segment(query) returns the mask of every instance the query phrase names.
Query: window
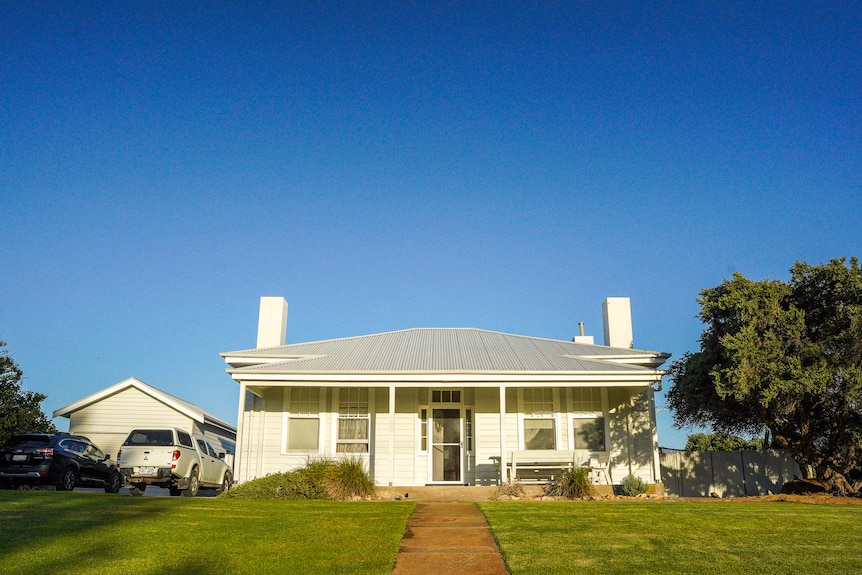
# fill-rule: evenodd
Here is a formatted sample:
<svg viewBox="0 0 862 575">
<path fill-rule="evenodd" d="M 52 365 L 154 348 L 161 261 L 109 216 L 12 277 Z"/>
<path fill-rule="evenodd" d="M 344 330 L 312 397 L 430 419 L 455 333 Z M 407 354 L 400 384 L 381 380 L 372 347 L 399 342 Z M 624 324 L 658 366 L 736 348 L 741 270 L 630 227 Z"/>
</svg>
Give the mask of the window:
<svg viewBox="0 0 862 575">
<path fill-rule="evenodd" d="M 339 407 L 336 452 L 341 453 L 369 453 L 369 434 L 370 420 L 367 388 L 346 388 L 339 391 Z"/>
<path fill-rule="evenodd" d="M 472 454 L 473 450 L 473 422 L 472 409 L 465 409 L 465 440 L 466 450 L 468 454 Z"/>
<path fill-rule="evenodd" d="M 553 415 L 554 411 L 553 400 L 553 390 L 549 388 L 527 388 L 523 390 L 524 398 L 524 414 L 532 416 L 545 416 L 549 417 Z"/>
<path fill-rule="evenodd" d="M 600 414 L 602 411 L 602 405 L 601 388 L 588 387 L 584 388 L 571 388 L 572 400 L 572 411 L 577 412 L 591 412 Z"/>
<path fill-rule="evenodd" d="M 555 428 L 553 419 L 524 419 L 524 447 L 529 450 L 534 449 L 555 449 Z"/>
<path fill-rule="evenodd" d="M 461 403 L 461 394 L 460 390 L 434 390 L 432 393 L 432 402 L 437 403 Z"/>
<path fill-rule="evenodd" d="M 319 408 L 320 394 L 318 388 L 292 388 L 290 394 L 290 405 L 287 428 L 287 450 L 319 451 L 319 433 L 320 427 Z"/>
<path fill-rule="evenodd" d="M 549 388 L 524 388 L 523 393 L 523 408 L 524 414 L 523 431 L 524 449 L 556 449 L 556 432 L 554 412 L 553 390 Z"/>
<path fill-rule="evenodd" d="M 180 445 L 188 447 L 193 447 L 191 436 L 186 432 L 178 430 L 177 434 Z"/>
<path fill-rule="evenodd" d="M 605 451 L 605 443 L 604 418 L 573 418 L 572 423 L 574 434 L 574 449 L 583 449 L 591 451 Z"/>
<path fill-rule="evenodd" d="M 428 432 L 428 412 L 427 408 L 422 408 L 420 411 L 420 427 L 419 431 L 420 441 L 420 452 L 427 452 Z"/>
</svg>

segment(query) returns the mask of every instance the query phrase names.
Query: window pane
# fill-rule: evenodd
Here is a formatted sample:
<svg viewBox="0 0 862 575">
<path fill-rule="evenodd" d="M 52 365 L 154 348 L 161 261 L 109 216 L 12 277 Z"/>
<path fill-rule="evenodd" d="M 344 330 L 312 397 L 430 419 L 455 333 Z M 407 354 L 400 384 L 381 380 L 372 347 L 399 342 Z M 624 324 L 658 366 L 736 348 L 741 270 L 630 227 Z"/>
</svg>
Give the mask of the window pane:
<svg viewBox="0 0 862 575">
<path fill-rule="evenodd" d="M 433 426 L 433 443 L 457 443 L 461 441 L 460 436 L 460 411 L 457 409 L 434 409 L 433 414 L 434 419 Z"/>
<path fill-rule="evenodd" d="M 420 451 L 427 451 L 427 409 L 422 409 L 420 412 Z"/>
<path fill-rule="evenodd" d="M 524 419 L 524 441 L 525 449 L 555 449 L 555 436 L 554 421 L 551 419 Z"/>
<path fill-rule="evenodd" d="M 319 426 L 319 420 L 311 418 L 290 418 L 288 424 L 288 450 L 318 450 Z"/>
<path fill-rule="evenodd" d="M 367 443 L 338 443 L 336 447 L 336 452 L 341 453 L 368 453 L 368 447 Z"/>
<path fill-rule="evenodd" d="M 604 426 L 604 418 L 586 418 L 588 419 L 574 418 L 573 422 L 575 449 L 585 449 L 593 451 L 605 451 Z"/>
<path fill-rule="evenodd" d="M 368 440 L 368 419 L 364 419 L 339 418 L 338 423 L 338 440 Z"/>
</svg>

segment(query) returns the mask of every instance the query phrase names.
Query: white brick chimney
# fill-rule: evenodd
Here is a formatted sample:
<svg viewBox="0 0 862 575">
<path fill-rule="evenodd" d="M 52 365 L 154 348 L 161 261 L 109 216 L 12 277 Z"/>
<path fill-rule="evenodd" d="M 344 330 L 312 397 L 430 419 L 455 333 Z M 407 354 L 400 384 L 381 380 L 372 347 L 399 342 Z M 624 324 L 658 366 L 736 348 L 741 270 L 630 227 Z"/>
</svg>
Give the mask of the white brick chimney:
<svg viewBox="0 0 862 575">
<path fill-rule="evenodd" d="M 272 297 L 267 296 L 260 299 L 259 323 L 258 327 L 257 344 L 256 348 L 265 348 L 281 346 L 285 344 L 287 322 L 288 304 L 284 298 L 279 296 Z"/>
<path fill-rule="evenodd" d="M 633 348 L 633 336 L 630 303 L 630 298 L 626 297 L 610 297 L 605 299 L 602 306 L 604 329 L 604 345 L 612 347 L 629 348 Z"/>
</svg>

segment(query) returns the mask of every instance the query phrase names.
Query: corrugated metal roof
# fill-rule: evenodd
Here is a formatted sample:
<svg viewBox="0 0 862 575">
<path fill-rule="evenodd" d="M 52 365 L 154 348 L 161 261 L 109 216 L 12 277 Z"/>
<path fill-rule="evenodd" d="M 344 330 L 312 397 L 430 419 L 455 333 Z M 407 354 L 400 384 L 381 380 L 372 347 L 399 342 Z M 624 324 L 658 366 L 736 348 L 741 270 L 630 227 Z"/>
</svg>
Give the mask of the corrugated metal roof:
<svg viewBox="0 0 862 575">
<path fill-rule="evenodd" d="M 262 361 L 267 363 L 242 368 L 242 371 L 329 372 L 548 372 L 633 372 L 654 371 L 651 367 L 621 363 L 611 359 L 666 356 L 662 353 L 585 344 L 502 333 L 471 328 L 418 328 L 384 333 L 287 345 L 273 348 L 245 350 L 221 354 L 237 367 Z M 248 358 L 245 363 L 236 358 Z"/>
</svg>

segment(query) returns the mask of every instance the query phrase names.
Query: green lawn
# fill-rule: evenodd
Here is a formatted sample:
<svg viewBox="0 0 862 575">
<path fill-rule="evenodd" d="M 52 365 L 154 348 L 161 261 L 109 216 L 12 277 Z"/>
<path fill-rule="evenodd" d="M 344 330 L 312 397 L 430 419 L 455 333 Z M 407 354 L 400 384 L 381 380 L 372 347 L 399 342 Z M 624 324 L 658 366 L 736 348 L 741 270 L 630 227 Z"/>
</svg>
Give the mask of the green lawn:
<svg viewBox="0 0 862 575">
<path fill-rule="evenodd" d="M 407 519 L 415 504 L 398 502 L 253 501 L 210 498 L 141 498 L 92 492 L 0 491 L 0 574 L 32 575 L 41 574 L 203 575 L 208 574 L 389 574 L 393 567 Z"/>
<path fill-rule="evenodd" d="M 674 573 L 740 575 L 753 574 L 831 574 L 862 573 L 862 505 L 812 505 L 782 502 L 764 503 L 722 502 L 667 502 L 532 502 L 480 503 L 513 575 L 548 575 L 577 573 L 628 574 L 661 574 Z"/>
</svg>

